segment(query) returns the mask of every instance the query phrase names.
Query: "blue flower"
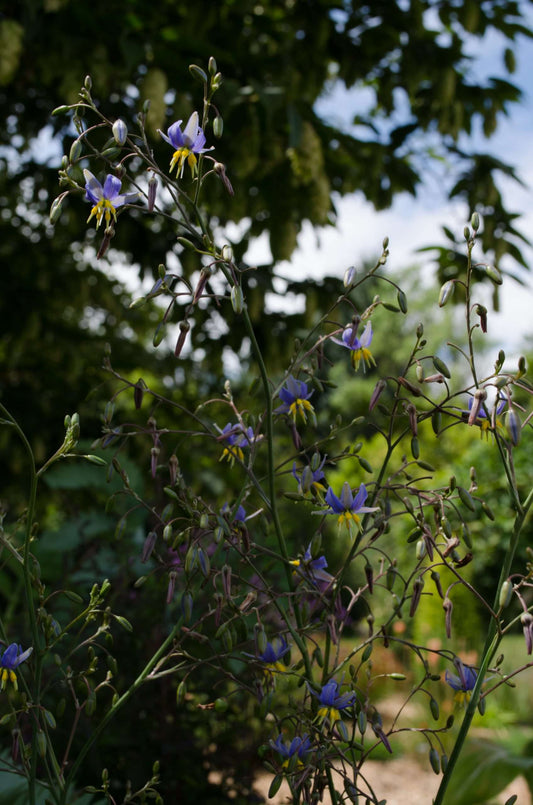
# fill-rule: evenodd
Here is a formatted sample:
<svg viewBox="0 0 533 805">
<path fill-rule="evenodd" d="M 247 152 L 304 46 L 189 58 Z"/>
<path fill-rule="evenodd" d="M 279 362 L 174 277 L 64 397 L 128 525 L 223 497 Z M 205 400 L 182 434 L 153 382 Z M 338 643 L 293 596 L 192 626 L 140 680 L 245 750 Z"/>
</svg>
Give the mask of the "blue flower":
<svg viewBox="0 0 533 805">
<path fill-rule="evenodd" d="M 309 391 L 307 385 L 304 381 L 300 381 L 290 375 L 286 381 L 286 385 L 281 388 L 279 392 L 279 397 L 283 403 L 274 411 L 277 413 L 284 413 L 289 414 L 295 424 L 298 417 L 306 424 L 308 414 L 316 426 L 316 418 L 313 407 L 309 400 L 314 391 Z"/>
<path fill-rule="evenodd" d="M 220 433 L 218 440 L 226 442 L 227 446 L 225 447 L 220 460 L 227 459 L 232 466 L 236 458 L 243 463 L 244 457 L 242 447 L 249 446 L 255 441 L 254 431 L 251 427 L 245 428 L 239 423 L 234 424 L 229 423 L 221 430 L 216 426 Z"/>
<path fill-rule="evenodd" d="M 336 343 L 350 350 L 351 352 L 351 361 L 355 370 L 358 370 L 361 360 L 363 360 L 363 365 L 368 366 L 375 365 L 375 361 L 369 349 L 373 335 L 371 323 L 368 322 L 360 336 L 361 337 L 357 337 L 357 325 L 351 325 L 345 328 L 342 335 L 342 340 L 333 337 L 332 340 Z"/>
<path fill-rule="evenodd" d="M 486 412 L 485 407 L 476 400 L 479 403 L 476 411 L 472 412 L 473 406 L 475 401 L 475 397 L 469 397 L 468 404 L 468 411 L 463 412 L 468 416 L 468 425 L 475 424 L 480 428 L 480 438 L 484 436 L 488 439 L 493 423 L 497 429 L 503 432 L 504 428 L 503 423 L 500 417 L 506 405 L 507 400 L 498 397 L 495 403 L 495 410 L 488 416 Z"/>
<path fill-rule="evenodd" d="M 336 496 L 331 487 L 328 488 L 325 497 L 325 501 L 329 507 L 326 511 L 327 514 L 337 514 L 339 527 L 345 523 L 350 527 L 353 523 L 360 528 L 360 514 L 370 513 L 378 510 L 378 507 L 367 507 L 363 505 L 368 495 L 365 485 L 361 484 L 355 496 L 353 494 L 349 482 L 344 482 L 340 496 Z"/>
<path fill-rule="evenodd" d="M 462 705 L 469 701 L 477 680 L 478 674 L 472 667 L 463 664 L 459 658 L 455 658 L 454 663 L 459 675 L 449 673 L 447 670 L 445 676 L 445 681 L 456 691 L 455 700 Z"/>
<path fill-rule="evenodd" d="M 197 171 L 197 156 L 213 149 L 211 148 L 204 148 L 206 138 L 202 129 L 198 123 L 198 112 L 193 112 L 189 118 L 184 130 L 182 131 L 181 127 L 182 121 L 180 120 L 172 124 L 168 129 L 166 136 L 162 131 L 158 130 L 159 133 L 166 142 L 176 149 L 172 157 L 170 165 L 170 172 L 177 166 L 177 175 L 181 178 L 186 161 L 194 177 Z"/>
<path fill-rule="evenodd" d="M 0 658 L 0 690 L 5 690 L 9 683 L 16 691 L 18 687 L 15 669 L 29 657 L 33 650 L 32 647 L 23 652 L 21 646 L 13 642 L 4 650 Z"/>
<path fill-rule="evenodd" d="M 240 523 L 244 524 L 246 517 L 246 512 L 245 508 L 241 505 L 239 505 L 230 523 Z M 227 515 L 229 520 L 232 509 L 228 503 L 225 503 L 222 508 L 220 513 L 224 516 Z"/>
<path fill-rule="evenodd" d="M 275 637 L 272 642 L 267 642 L 265 649 L 262 653 L 258 655 L 257 659 L 265 664 L 265 671 L 269 673 L 278 672 L 284 672 L 288 669 L 285 664 L 280 661 L 288 652 L 291 648 L 283 637 Z"/>
<path fill-rule="evenodd" d="M 311 743 L 308 736 L 305 732 L 302 737 L 294 737 L 290 743 L 284 740 L 283 735 L 280 734 L 275 741 L 270 740 L 270 746 L 280 755 L 283 760 L 282 764 L 282 768 L 292 767 L 290 768 L 301 768 L 304 764 L 306 760 L 306 755 L 311 751 Z M 296 757 L 296 761 L 292 760 Z"/>
<path fill-rule="evenodd" d="M 125 194 L 120 193 L 122 183 L 120 179 L 110 174 L 107 175 L 103 186 L 89 170 L 84 169 L 83 173 L 86 181 L 85 190 L 86 192 L 85 199 L 94 205 L 88 218 L 87 223 L 96 215 L 96 226 L 99 227 L 104 217 L 106 226 L 110 225 L 112 218 L 116 223 L 116 210 L 121 206 L 135 202 L 138 198 L 138 193 L 134 192 Z"/>
<path fill-rule="evenodd" d="M 327 719 L 331 726 L 341 719 L 341 711 L 353 705 L 356 695 L 353 691 L 338 696 L 338 683 L 331 679 L 327 684 L 323 686 L 319 695 L 310 690 L 314 695 L 318 697 L 320 707 L 318 711 L 318 717 L 325 720 Z"/>
<path fill-rule="evenodd" d="M 313 559 L 311 552 L 311 546 L 308 546 L 302 558 L 290 561 L 291 565 L 297 569 L 294 571 L 304 579 L 312 583 L 314 586 L 326 589 L 330 586 L 334 579 L 334 577 L 324 569 L 329 565 L 324 555 Z"/>
</svg>

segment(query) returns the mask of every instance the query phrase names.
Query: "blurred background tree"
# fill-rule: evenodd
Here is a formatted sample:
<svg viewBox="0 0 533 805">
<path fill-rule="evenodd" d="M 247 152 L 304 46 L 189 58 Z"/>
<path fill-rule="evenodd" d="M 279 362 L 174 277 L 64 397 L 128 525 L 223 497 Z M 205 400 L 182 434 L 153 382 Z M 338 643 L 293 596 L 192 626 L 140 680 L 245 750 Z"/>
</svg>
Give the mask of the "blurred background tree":
<svg viewBox="0 0 533 805">
<path fill-rule="evenodd" d="M 187 73 L 188 65 L 215 56 L 226 80 L 217 99 L 228 134 L 216 143 L 216 158 L 225 163 L 237 193 L 230 200 L 220 183 L 209 187 L 209 213 L 213 224 L 240 223 L 233 248 L 242 259 L 251 239 L 268 232 L 273 263 L 291 256 L 304 220 L 318 227 L 335 223 L 334 197 L 359 191 L 380 210 L 401 193 L 415 194 L 431 162 L 445 159 L 450 175 L 449 191 L 486 215 L 481 247 L 497 259 L 506 253 L 523 263 L 513 213 L 504 208 L 497 177 L 514 175 L 512 167 L 468 148 L 468 136 L 480 126 L 488 137 L 522 95 L 509 79 L 515 65 L 514 49 L 519 35 L 531 36 L 523 16 L 529 4 L 503 0 L 431 0 L 347 2 L 328 0 L 198 3 L 165 0 L 154 6 L 133 0 L 116 5 L 97 0 L 89 4 L 63 0 L 5 2 L 0 17 L 0 99 L 5 119 L 0 142 L 1 252 L 4 269 L 1 275 L 0 389 L 3 401 L 17 413 L 44 454 L 60 436 L 63 413 L 77 407 L 98 382 L 98 367 L 104 342 L 111 342 L 115 361 L 126 372 L 142 364 L 152 320 L 137 311 L 125 313 L 128 300 L 112 266 L 125 265 L 132 274 L 152 276 L 172 252 L 186 275 L 199 266 L 175 245 L 176 228 L 133 213 L 122 218 L 108 258 L 96 264 L 94 230 L 83 234 L 86 205 L 70 203 L 54 232 L 46 217 L 57 190 L 57 171 L 62 153 L 68 153 L 75 132 L 66 117 L 50 118 L 52 108 L 76 100 L 85 73 L 92 74 L 95 96 L 106 99 L 106 114 L 123 118 L 133 128 L 142 100 L 151 98 L 147 123 L 156 156 L 164 166 L 169 154 L 156 131 L 198 107 L 200 90 Z M 271 269 L 249 274 L 247 299 L 269 359 L 283 366 L 291 349 L 290 335 L 309 324 L 337 293 L 336 283 L 303 281 L 274 286 Z M 344 131 L 316 115 L 316 100 L 338 82 L 354 90 L 366 88 L 366 108 L 354 115 L 354 127 Z M 220 317 L 208 325 L 206 312 L 196 323 L 195 345 L 202 350 L 202 375 L 219 364 L 224 347 L 246 359 L 240 334 L 221 326 Z M 477 79 L 471 44 L 499 34 L 503 59 L 486 80 Z M 266 292 L 306 293 L 304 313 L 265 311 Z M 458 270 L 452 243 L 441 248 L 441 273 Z M 197 349 L 186 375 L 194 378 L 201 357 Z M 163 370 L 175 374 L 172 363 Z"/>
</svg>

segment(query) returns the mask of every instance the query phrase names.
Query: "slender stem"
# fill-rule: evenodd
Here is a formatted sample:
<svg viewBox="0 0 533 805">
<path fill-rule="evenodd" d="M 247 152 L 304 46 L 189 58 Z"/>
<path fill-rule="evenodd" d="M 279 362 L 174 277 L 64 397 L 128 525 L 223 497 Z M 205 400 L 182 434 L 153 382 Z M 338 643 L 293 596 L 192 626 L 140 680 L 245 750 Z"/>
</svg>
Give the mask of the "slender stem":
<svg viewBox="0 0 533 805">
<path fill-rule="evenodd" d="M 78 754 L 70 769 L 60 801 L 60 805 L 66 805 L 68 792 L 73 783 L 78 769 L 88 753 L 108 724 L 129 700 L 145 680 L 163 656 L 173 641 L 182 624 L 181 617 L 168 636 L 157 651 L 151 658 L 136 679 L 127 690 L 115 703 L 109 710 L 98 725 L 94 728 L 90 737 L 81 749 Z"/>
<path fill-rule="evenodd" d="M 445 793 L 469 731 L 480 697 L 485 675 L 502 639 L 497 618 L 491 618 L 483 651 L 477 679 L 457 737 L 433 805 L 443 805 Z M 503 582 L 508 578 L 522 528 L 529 510 L 533 502 L 533 489 L 515 518 L 512 534 L 504 560 L 495 596 L 493 608 L 496 612 L 499 608 L 499 597 Z"/>
</svg>

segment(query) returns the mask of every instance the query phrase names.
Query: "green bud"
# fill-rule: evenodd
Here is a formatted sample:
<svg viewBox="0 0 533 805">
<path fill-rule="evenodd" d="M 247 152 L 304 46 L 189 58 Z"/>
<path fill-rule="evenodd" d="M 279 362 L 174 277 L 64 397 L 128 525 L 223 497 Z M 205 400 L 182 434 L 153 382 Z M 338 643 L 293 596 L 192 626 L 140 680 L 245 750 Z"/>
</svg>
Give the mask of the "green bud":
<svg viewBox="0 0 533 805">
<path fill-rule="evenodd" d="M 217 72 L 217 64 L 215 59 L 212 55 L 209 59 L 208 64 L 208 70 L 211 76 L 214 76 Z"/>
<path fill-rule="evenodd" d="M 191 64 L 189 67 L 189 71 L 193 77 L 203 83 L 207 83 L 208 79 L 206 74 L 204 70 L 195 64 Z"/>
<path fill-rule="evenodd" d="M 471 223 L 470 221 L 473 230 L 476 231 L 478 230 L 480 225 L 480 220 L 478 212 L 474 212 L 471 217 Z"/>
<path fill-rule="evenodd" d="M 442 415 L 440 410 L 436 409 L 432 412 L 431 419 L 432 429 L 437 436 L 440 432 L 442 421 Z"/>
<path fill-rule="evenodd" d="M 182 705 L 185 699 L 186 694 L 187 690 L 186 681 L 181 681 L 177 688 L 176 695 L 176 703 L 178 707 Z"/>
<path fill-rule="evenodd" d="M 501 285 L 503 282 L 503 278 L 501 273 L 497 267 L 490 265 L 485 265 L 485 271 L 488 277 L 497 285 Z"/>
<path fill-rule="evenodd" d="M 46 756 L 47 747 L 45 734 L 42 730 L 38 730 L 36 736 L 37 750 L 40 757 L 43 758 Z"/>
<path fill-rule="evenodd" d="M 418 459 L 420 454 L 419 441 L 417 437 L 413 437 L 411 440 L 411 452 L 414 459 Z"/>
<path fill-rule="evenodd" d="M 233 286 L 231 290 L 231 302 L 233 309 L 236 314 L 242 313 L 244 306 L 244 298 L 242 288 L 239 286 Z"/>
<path fill-rule="evenodd" d="M 216 138 L 219 139 L 222 137 L 223 131 L 223 120 L 221 116 L 217 115 L 213 121 L 213 133 Z"/>
<path fill-rule="evenodd" d="M 61 215 L 63 202 L 67 194 L 63 193 L 55 199 L 52 203 L 49 214 L 49 219 L 52 224 L 55 224 L 59 219 Z"/>
<path fill-rule="evenodd" d="M 444 307 L 453 295 L 455 288 L 455 282 L 452 280 L 448 280 L 441 288 L 439 294 L 438 303 L 439 307 Z"/>
<path fill-rule="evenodd" d="M 153 343 L 152 341 L 154 347 L 158 347 L 164 339 L 165 333 L 165 327 L 162 321 L 157 327 L 154 334 L 153 339 Z"/>
<path fill-rule="evenodd" d="M 432 716 L 436 722 L 439 718 L 439 706 L 437 701 L 432 697 L 430 700 L 430 709 Z"/>
<path fill-rule="evenodd" d="M 82 147 L 82 143 L 79 138 L 72 143 L 69 154 L 69 162 L 72 163 L 77 161 L 80 157 L 82 153 L 83 148 Z"/>
<path fill-rule="evenodd" d="M 55 108 L 52 112 L 52 116 L 57 116 L 65 114 L 69 111 L 71 107 L 67 105 L 62 105 L 60 106 Z"/>
<path fill-rule="evenodd" d="M 225 713 L 227 710 L 229 705 L 228 704 L 227 700 L 223 698 L 218 698 L 215 700 L 214 707 L 215 711 L 221 713 Z"/>
<path fill-rule="evenodd" d="M 185 248 L 189 250 L 196 251 L 196 248 L 194 244 L 187 238 L 180 236 L 178 237 L 177 238 L 177 242 Z"/>
<path fill-rule="evenodd" d="M 511 600 L 513 592 L 513 584 L 509 580 L 505 580 L 502 585 L 500 592 L 499 599 L 499 607 L 503 608 L 507 607 Z"/>
</svg>

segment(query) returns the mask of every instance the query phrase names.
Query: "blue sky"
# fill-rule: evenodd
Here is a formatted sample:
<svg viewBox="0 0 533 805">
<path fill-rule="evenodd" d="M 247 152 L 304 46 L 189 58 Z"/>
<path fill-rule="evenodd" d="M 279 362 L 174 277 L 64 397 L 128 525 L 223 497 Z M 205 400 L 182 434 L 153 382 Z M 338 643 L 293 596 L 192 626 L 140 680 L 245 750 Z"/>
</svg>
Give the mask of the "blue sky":
<svg viewBox="0 0 533 805">
<path fill-rule="evenodd" d="M 416 252 L 420 247 L 443 241 L 441 226 L 446 225 L 460 236 L 471 212 L 461 203 L 450 203 L 445 199 L 437 176 L 429 180 L 414 199 L 406 195 L 397 198 L 391 210 L 377 213 L 359 194 L 337 200 L 338 221 L 336 228 L 326 228 L 317 234 L 309 226 L 301 233 L 298 250 L 289 263 L 281 264 L 281 275 L 319 277 L 325 272 L 343 275 L 345 267 L 380 254 L 382 239 L 387 235 L 390 240 L 389 271 L 415 264 L 420 267 L 421 277 L 429 282 L 434 275 L 430 254 Z M 478 134 L 470 142 L 470 148 L 488 151 L 514 166 L 525 187 L 510 181 L 501 182 L 508 207 L 522 216 L 517 228 L 532 240 L 533 235 L 533 96 L 530 87 L 533 74 L 533 43 L 524 37 L 519 37 L 517 53 L 517 70 L 510 80 L 520 86 L 524 94 L 523 103 L 512 110 L 510 117 L 501 119 L 496 133 L 488 141 Z M 527 284 L 525 288 L 507 278 L 501 291 L 502 313 L 489 315 L 489 333 L 510 352 L 517 353 L 527 334 L 533 334 L 533 277 L 526 271 L 518 271 L 513 261 L 501 266 L 519 274 Z M 319 104 L 319 113 L 349 128 L 353 116 L 365 101 L 365 95 L 336 86 Z M 481 44 L 472 41 L 471 52 L 477 58 L 473 68 L 475 77 L 502 74 L 502 57 L 505 40 L 493 34 Z M 264 261 L 266 245 L 264 241 L 256 244 L 248 254 L 252 263 Z M 526 247 L 523 252 L 533 269 L 533 249 Z M 490 306 L 490 296 L 484 292 L 479 300 Z M 533 13 L 529 10 L 529 23 L 533 26 Z M 476 258 L 482 263 L 484 257 L 479 251 Z"/>
</svg>

